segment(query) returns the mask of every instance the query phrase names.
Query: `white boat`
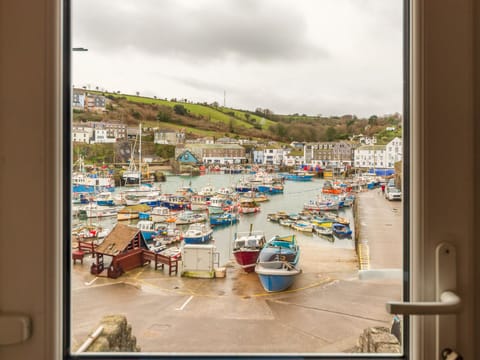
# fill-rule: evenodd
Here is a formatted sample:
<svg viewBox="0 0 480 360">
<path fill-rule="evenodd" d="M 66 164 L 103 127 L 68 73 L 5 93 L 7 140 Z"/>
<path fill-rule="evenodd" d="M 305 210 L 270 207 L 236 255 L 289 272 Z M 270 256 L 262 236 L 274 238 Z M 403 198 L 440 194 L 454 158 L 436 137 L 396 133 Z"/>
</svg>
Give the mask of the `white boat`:
<svg viewBox="0 0 480 360">
<path fill-rule="evenodd" d="M 203 197 L 209 198 L 215 195 L 216 193 L 216 192 L 215 188 L 211 185 L 208 185 L 204 187 L 199 191 L 198 190 L 198 195 L 205 196 Z"/>
<path fill-rule="evenodd" d="M 306 232 L 310 232 L 309 233 L 313 232 L 313 226 L 311 222 L 301 220 L 294 222 L 291 226 L 292 228 L 298 231 Z"/>
<path fill-rule="evenodd" d="M 207 196 L 198 194 L 197 195 L 193 195 L 190 199 L 190 206 L 192 211 L 201 211 L 208 210 L 208 203 Z"/>
<path fill-rule="evenodd" d="M 81 217 L 93 218 L 106 217 L 117 216 L 118 208 L 114 207 L 99 206 L 99 205 L 92 203 L 89 204 L 83 207 L 79 208 L 78 212 L 78 216 Z"/>
<path fill-rule="evenodd" d="M 209 226 L 205 224 L 195 223 L 196 224 L 191 224 L 187 231 L 184 232 L 183 237 L 185 244 L 199 244 L 206 243 L 212 239 L 213 230 Z"/>
<path fill-rule="evenodd" d="M 164 222 L 168 219 L 172 217 L 172 215 L 169 208 L 162 206 L 158 206 L 153 208 L 150 215 L 153 222 Z"/>
<path fill-rule="evenodd" d="M 256 213 L 260 211 L 260 207 L 258 205 L 255 201 L 256 200 L 246 198 L 242 198 L 239 202 L 239 213 L 245 214 L 252 213 Z"/>
<path fill-rule="evenodd" d="M 196 223 L 205 222 L 207 221 L 207 217 L 206 215 L 191 211 L 185 211 L 177 215 L 176 224 L 179 225 L 184 225 Z"/>
<path fill-rule="evenodd" d="M 314 223 L 313 227 L 313 231 L 318 234 L 321 235 L 328 236 L 332 236 L 333 234 L 332 227 L 330 226 L 331 227 L 316 225 Z"/>
</svg>

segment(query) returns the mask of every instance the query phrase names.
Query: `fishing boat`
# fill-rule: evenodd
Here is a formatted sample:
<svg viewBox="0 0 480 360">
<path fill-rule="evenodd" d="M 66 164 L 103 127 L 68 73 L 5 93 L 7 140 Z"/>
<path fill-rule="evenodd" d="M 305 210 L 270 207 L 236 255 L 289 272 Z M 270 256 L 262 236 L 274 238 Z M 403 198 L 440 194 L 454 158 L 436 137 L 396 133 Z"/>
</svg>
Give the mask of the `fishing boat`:
<svg viewBox="0 0 480 360">
<path fill-rule="evenodd" d="M 245 272 L 252 272 L 254 271 L 258 256 L 261 250 L 266 242 L 265 233 L 262 231 L 250 231 L 248 232 L 242 232 L 236 233 L 233 243 L 233 254 L 237 262 L 242 268 Z"/>
<path fill-rule="evenodd" d="M 169 208 L 161 206 L 158 206 L 153 208 L 150 214 L 151 220 L 154 222 L 164 222 L 169 218 L 172 216 L 172 215 Z"/>
<path fill-rule="evenodd" d="M 262 184 L 257 186 L 257 191 L 262 193 L 277 194 L 282 194 L 284 191 L 284 186 L 281 184 L 272 184 L 274 185 L 268 184 Z"/>
<path fill-rule="evenodd" d="M 81 218 L 92 218 L 109 217 L 116 216 L 117 214 L 118 209 L 115 207 L 110 207 L 100 206 L 94 203 L 90 203 L 90 204 L 78 209 L 78 217 Z"/>
<path fill-rule="evenodd" d="M 288 218 L 288 214 L 284 211 L 277 211 L 279 212 L 267 214 L 267 220 L 269 221 L 278 223 L 280 219 L 284 219 Z"/>
<path fill-rule="evenodd" d="M 198 195 L 202 196 L 206 198 L 206 200 L 208 200 L 213 196 L 217 193 L 216 192 L 215 188 L 211 185 L 209 184 L 200 189 L 200 191 L 198 191 Z"/>
<path fill-rule="evenodd" d="M 338 223 L 334 223 L 332 226 L 332 231 L 334 236 L 341 239 L 347 238 L 351 238 L 352 236 L 352 231 L 349 227 L 348 225 Z"/>
<path fill-rule="evenodd" d="M 330 227 L 313 224 L 313 230 L 316 234 L 326 236 L 332 236 L 333 234 L 333 230 L 331 226 Z"/>
<path fill-rule="evenodd" d="M 307 171 L 301 170 L 295 170 L 290 173 L 284 174 L 283 173 L 283 178 L 284 176 L 285 180 L 298 181 L 312 181 L 314 174 Z"/>
<path fill-rule="evenodd" d="M 291 225 L 292 228 L 298 231 L 313 233 L 313 224 L 307 221 L 302 220 L 298 220 L 300 221 L 297 221 L 292 224 Z"/>
<path fill-rule="evenodd" d="M 137 224 L 136 226 L 140 231 L 145 241 L 146 240 L 151 240 L 153 236 L 158 232 L 155 228 L 155 224 L 153 221 L 147 220 L 140 220 Z"/>
<path fill-rule="evenodd" d="M 115 201 L 113 197 L 112 193 L 107 191 L 108 192 L 102 192 L 98 194 L 95 198 L 95 201 L 97 205 L 102 206 L 113 206 L 115 205 Z"/>
<path fill-rule="evenodd" d="M 210 203 L 208 207 L 208 210 L 209 214 L 220 214 L 224 212 L 224 208 L 231 204 L 231 201 L 227 200 L 225 197 L 221 196 L 214 196 L 210 198 Z"/>
<path fill-rule="evenodd" d="M 212 238 L 213 231 L 210 227 L 205 224 L 196 223 L 190 225 L 187 231 L 184 232 L 183 237 L 185 244 L 200 244 L 209 242 Z"/>
<path fill-rule="evenodd" d="M 316 212 L 325 211 L 335 211 L 339 210 L 341 204 L 337 201 L 329 200 L 310 200 L 309 202 L 304 204 L 304 209 L 310 211 Z"/>
<path fill-rule="evenodd" d="M 278 222 L 281 225 L 287 227 L 291 227 L 294 222 L 295 224 L 295 221 L 289 218 L 280 218 Z"/>
<path fill-rule="evenodd" d="M 263 202 L 268 201 L 270 200 L 266 194 L 262 193 L 250 191 L 245 193 L 239 198 L 242 199 L 250 199 L 255 201 L 256 202 Z"/>
<path fill-rule="evenodd" d="M 182 240 L 183 238 L 182 232 L 177 227 L 175 223 L 162 223 L 160 224 L 156 224 L 156 229 L 157 231 L 153 238 L 155 241 L 159 241 L 163 245 L 170 245 L 174 243 Z"/>
<path fill-rule="evenodd" d="M 196 194 L 197 195 L 192 195 L 190 199 L 190 207 L 192 211 L 201 211 L 208 210 L 208 201 L 209 197 L 206 196 L 208 195 L 204 195 Z"/>
<path fill-rule="evenodd" d="M 190 207 L 190 203 L 187 198 L 181 195 L 169 194 L 166 195 L 162 195 L 161 198 L 161 206 L 163 206 L 175 211 L 188 209 Z"/>
<path fill-rule="evenodd" d="M 239 201 L 238 209 L 239 207 L 239 213 L 246 214 L 252 213 L 256 213 L 260 211 L 260 208 L 256 202 L 256 201 L 250 198 L 241 198 Z"/>
<path fill-rule="evenodd" d="M 204 214 L 198 213 L 191 211 L 185 211 L 176 215 L 176 224 L 179 225 L 186 225 L 195 223 L 206 222 L 208 217 Z"/>
<path fill-rule="evenodd" d="M 225 213 L 217 214 L 211 214 L 209 218 L 210 220 L 210 225 L 213 226 L 231 225 L 236 223 L 240 220 L 237 214 L 234 214 L 230 212 L 223 212 Z"/>
<path fill-rule="evenodd" d="M 302 270 L 297 267 L 299 261 L 300 251 L 299 247 L 296 241 L 295 235 L 280 236 L 276 235 L 265 244 L 258 257 L 255 271 L 258 275 L 262 285 L 267 292 L 276 292 L 288 289 L 293 283 Z"/>
<path fill-rule="evenodd" d="M 103 171 L 87 173 L 85 169 L 82 156 L 77 160 L 76 165 L 79 170 L 72 173 L 72 193 L 90 193 L 107 191 L 112 192 L 115 190 L 115 184 L 113 176 L 109 172 Z"/>
</svg>

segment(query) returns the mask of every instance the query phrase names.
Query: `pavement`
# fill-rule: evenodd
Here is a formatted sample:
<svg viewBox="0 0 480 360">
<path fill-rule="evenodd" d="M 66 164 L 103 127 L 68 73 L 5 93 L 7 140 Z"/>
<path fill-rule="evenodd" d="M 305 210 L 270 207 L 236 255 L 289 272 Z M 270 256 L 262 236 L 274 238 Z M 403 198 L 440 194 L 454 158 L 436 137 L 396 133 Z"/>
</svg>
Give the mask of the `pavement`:
<svg viewBox="0 0 480 360">
<path fill-rule="evenodd" d="M 268 293 L 264 291 L 255 273 L 245 273 L 233 260 L 227 264 L 225 278 L 197 279 L 168 275 L 167 270 L 154 270 L 152 265 L 130 271 L 115 280 L 93 276 L 89 272 L 90 257 L 85 257 L 83 265 L 77 262 L 72 269 L 72 295 L 71 302 L 72 350 L 78 348 L 96 328 L 101 318 L 109 314 L 125 314 L 142 352 L 191 355 L 196 354 L 292 354 L 349 353 L 356 346 L 358 338 L 365 328 L 373 326 L 390 326 L 393 317 L 384 310 L 387 300 L 400 300 L 402 295 L 402 279 L 397 276 L 360 276 L 358 257 L 353 249 L 327 246 L 313 236 L 299 244 L 302 250 L 301 265 L 303 272 L 289 290 L 278 293 Z M 358 195 L 360 233 L 368 246 L 370 269 L 381 275 L 383 269 L 401 268 L 401 202 L 391 203 L 373 190 Z"/>
</svg>

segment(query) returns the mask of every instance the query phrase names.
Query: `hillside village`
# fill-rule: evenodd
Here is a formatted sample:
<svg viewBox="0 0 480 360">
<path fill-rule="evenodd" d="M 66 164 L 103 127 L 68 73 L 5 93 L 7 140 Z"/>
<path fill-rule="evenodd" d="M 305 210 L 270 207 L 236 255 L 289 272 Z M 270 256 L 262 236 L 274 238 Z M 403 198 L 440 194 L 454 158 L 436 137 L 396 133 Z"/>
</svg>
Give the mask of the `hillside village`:
<svg viewBox="0 0 480 360">
<path fill-rule="evenodd" d="M 180 126 L 173 127 L 171 122 L 154 121 L 147 119 L 139 119 L 134 123 L 120 119 L 113 119 L 106 114 L 114 107 L 111 99 L 97 92 L 75 89 L 73 93 L 74 120 L 72 126 L 72 141 L 75 148 L 94 144 L 112 150 L 106 152 L 103 161 L 107 163 L 124 163 L 138 153 L 139 137 L 141 131 L 143 145 L 142 156 L 144 162 L 155 162 L 168 160 L 180 164 L 197 165 L 215 165 L 222 166 L 246 164 L 266 165 L 281 167 L 308 167 L 313 170 L 326 169 L 336 169 L 343 171 L 352 168 L 394 169 L 395 163 L 401 161 L 403 156 L 402 147 L 401 128 L 390 126 L 379 127 L 379 132 L 392 136 L 382 138 L 382 145 L 377 135 L 370 132 L 363 134 L 348 134 L 348 138 L 329 141 L 305 141 L 301 139 L 293 139 L 289 142 L 283 142 L 270 139 L 266 136 L 262 138 L 222 132 L 214 132 L 204 136 L 194 133 L 189 128 Z M 85 122 L 85 113 L 94 119 Z M 364 127 L 368 130 L 373 126 L 369 124 Z"/>
</svg>

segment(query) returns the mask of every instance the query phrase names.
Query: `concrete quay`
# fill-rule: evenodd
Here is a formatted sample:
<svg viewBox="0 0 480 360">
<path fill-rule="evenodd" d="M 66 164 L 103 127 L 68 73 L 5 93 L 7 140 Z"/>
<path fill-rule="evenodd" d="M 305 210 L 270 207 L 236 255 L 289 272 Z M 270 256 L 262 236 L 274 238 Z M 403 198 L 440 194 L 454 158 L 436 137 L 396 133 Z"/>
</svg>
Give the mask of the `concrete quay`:
<svg viewBox="0 0 480 360">
<path fill-rule="evenodd" d="M 95 329 L 103 315 L 124 314 L 131 325 L 142 352 L 189 355 L 198 354 L 276 354 L 350 353 L 364 329 L 373 326 L 390 326 L 393 317 L 384 310 L 387 300 L 401 300 L 402 280 L 396 276 L 374 276 L 382 273 L 379 269 L 401 268 L 401 202 L 390 203 L 374 190 L 358 195 L 360 235 L 369 250 L 369 267 L 378 271 L 365 277 L 359 276 L 359 263 L 354 249 L 329 246 L 314 236 L 299 243 L 302 253 L 300 263 L 303 272 L 290 289 L 280 293 L 268 293 L 264 291 L 255 273 L 246 274 L 233 260 L 228 264 L 225 278 L 195 279 L 168 275 L 167 270 L 154 270 L 152 266 L 135 269 L 114 280 L 91 275 L 89 271 L 91 258 L 86 255 L 83 264 L 77 263 L 72 268 L 71 326 L 72 330 L 72 350 L 77 349 Z"/>
</svg>

